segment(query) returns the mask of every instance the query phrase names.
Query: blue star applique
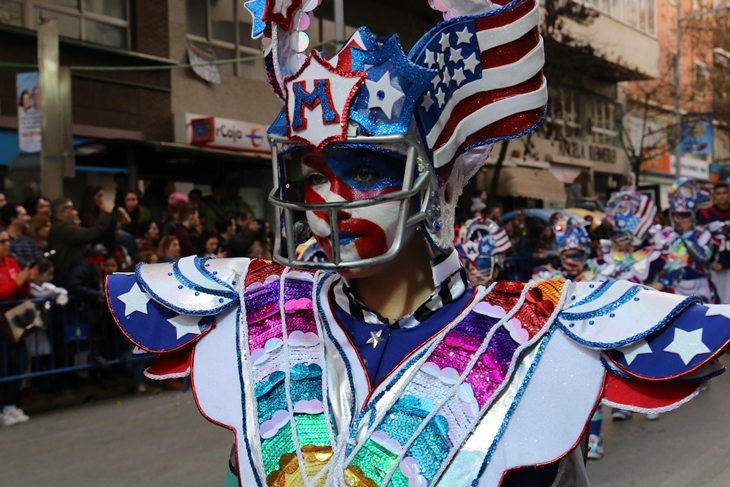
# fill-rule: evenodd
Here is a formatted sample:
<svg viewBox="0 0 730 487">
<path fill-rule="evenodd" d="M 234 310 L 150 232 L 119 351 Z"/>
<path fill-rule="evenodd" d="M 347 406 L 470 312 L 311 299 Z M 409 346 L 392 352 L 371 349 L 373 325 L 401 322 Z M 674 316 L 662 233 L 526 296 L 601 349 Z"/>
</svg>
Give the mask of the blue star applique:
<svg viewBox="0 0 730 487">
<path fill-rule="evenodd" d="M 251 37 L 255 39 L 260 37 L 264 32 L 266 24 L 263 20 L 264 11 L 266 6 L 266 0 L 251 0 L 243 4 L 244 6 L 251 14 L 253 18 L 253 23 Z"/>
<path fill-rule="evenodd" d="M 420 66 L 408 60 L 399 42 L 398 36 L 393 35 L 380 47 L 367 51 L 352 48 L 352 71 L 367 71 L 369 82 L 359 92 L 354 101 L 350 118 L 371 134 L 376 135 L 407 133 L 416 103 L 420 102 L 423 92 L 436 74 L 436 70 Z M 372 94 L 369 88 L 378 90 Z"/>
</svg>

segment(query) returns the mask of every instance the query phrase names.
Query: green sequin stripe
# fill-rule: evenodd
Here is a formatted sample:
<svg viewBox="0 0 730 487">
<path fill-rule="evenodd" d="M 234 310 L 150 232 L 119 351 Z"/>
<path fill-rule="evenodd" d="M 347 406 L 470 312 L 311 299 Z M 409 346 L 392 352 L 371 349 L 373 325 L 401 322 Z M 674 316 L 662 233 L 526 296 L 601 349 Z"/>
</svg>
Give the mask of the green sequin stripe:
<svg viewBox="0 0 730 487">
<path fill-rule="evenodd" d="M 424 476 L 430 479 L 439 470 L 441 463 L 448 455 L 452 446 L 448 438 L 448 423 L 444 417 L 438 415 L 433 418 L 413 442 L 407 456 L 412 456 L 418 463 Z M 414 396 L 406 395 L 397 402 L 383 420 L 377 431 L 385 433 L 392 439 L 397 441 L 402 445 L 407 443 L 424 419 L 434 407 L 431 401 L 425 398 L 420 400 Z M 363 447 L 354 458 L 352 464 L 361 468 L 367 477 L 380 485 L 398 456 L 369 439 L 368 444 L 372 443 L 370 448 Z M 399 485 L 393 483 L 397 475 L 402 477 L 401 471 L 397 468 L 388 485 Z"/>
<path fill-rule="evenodd" d="M 282 455 L 295 452 L 292 436 L 291 424 L 289 423 L 281 428 L 274 437 L 262 441 L 262 453 L 265 472 L 267 475 L 272 472 L 279 469 L 279 461 Z M 326 421 L 323 414 L 314 415 L 298 414 L 294 416 L 300 445 L 331 446 L 326 428 Z"/>
</svg>

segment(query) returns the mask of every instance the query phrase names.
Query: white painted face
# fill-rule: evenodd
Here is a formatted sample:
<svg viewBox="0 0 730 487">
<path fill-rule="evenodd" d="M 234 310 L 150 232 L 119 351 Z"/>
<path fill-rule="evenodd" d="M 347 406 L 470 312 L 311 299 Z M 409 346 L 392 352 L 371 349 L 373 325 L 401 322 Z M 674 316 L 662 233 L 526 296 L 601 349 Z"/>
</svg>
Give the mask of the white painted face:
<svg viewBox="0 0 730 487">
<path fill-rule="evenodd" d="M 304 203 L 344 202 L 359 201 L 391 193 L 402 189 L 406 159 L 394 153 L 362 148 L 350 149 L 330 149 L 319 152 L 309 151 L 302 155 L 301 168 L 304 179 Z M 337 212 L 341 262 L 350 262 L 385 255 L 394 243 L 399 223 L 400 199 Z M 331 261 L 333 255 L 329 212 L 325 211 L 307 211 L 306 216 L 313 235 Z M 411 226 L 404 238 L 405 242 L 414 231 Z"/>
</svg>

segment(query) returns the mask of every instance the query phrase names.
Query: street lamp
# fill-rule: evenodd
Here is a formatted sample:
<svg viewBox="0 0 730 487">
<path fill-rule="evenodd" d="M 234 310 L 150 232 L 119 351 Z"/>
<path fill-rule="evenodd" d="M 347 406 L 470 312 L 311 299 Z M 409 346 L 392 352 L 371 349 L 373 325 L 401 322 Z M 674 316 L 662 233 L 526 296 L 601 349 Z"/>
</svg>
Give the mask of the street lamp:
<svg viewBox="0 0 730 487">
<path fill-rule="evenodd" d="M 682 0 L 675 0 L 677 5 L 677 42 L 676 65 L 676 106 L 675 106 L 678 137 L 676 144 L 676 152 L 675 171 L 676 177 L 681 177 L 681 145 L 682 131 L 681 108 L 681 51 L 682 29 L 681 23 L 686 21 L 691 20 L 730 9 L 730 6 L 720 7 L 682 17 Z"/>
</svg>

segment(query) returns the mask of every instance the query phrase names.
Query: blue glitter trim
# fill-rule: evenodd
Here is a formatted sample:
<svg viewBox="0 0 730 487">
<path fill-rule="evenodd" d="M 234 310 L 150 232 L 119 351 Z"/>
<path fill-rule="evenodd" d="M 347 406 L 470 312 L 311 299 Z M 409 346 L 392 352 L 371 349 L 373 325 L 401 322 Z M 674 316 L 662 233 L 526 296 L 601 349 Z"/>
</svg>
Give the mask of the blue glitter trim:
<svg viewBox="0 0 730 487">
<path fill-rule="evenodd" d="M 438 75 L 438 71 L 418 64 L 408 58 L 402 48 L 398 36 L 393 34 L 379 49 L 368 51 L 352 49 L 352 71 L 363 71 L 366 65 L 373 67 L 367 71 L 370 76 L 374 69 L 388 62 L 392 65 L 394 69 L 387 69 L 383 75 L 389 77 L 388 81 L 392 81 L 391 72 L 412 85 L 405 90 L 405 84 L 399 79 L 400 90 L 404 96 L 400 106 L 397 120 L 392 123 L 387 115 L 382 115 L 389 120 L 372 120 L 373 109 L 367 109 L 369 102 L 369 97 L 376 95 L 370 93 L 366 85 L 359 90 L 352 104 L 353 108 L 350 113 L 350 119 L 356 122 L 371 134 L 380 135 L 407 134 L 418 101 L 433 78 Z M 365 113 L 358 112 L 364 108 Z"/>
<path fill-rule="evenodd" d="M 563 318 L 567 321 L 582 321 L 588 319 L 600 317 L 618 309 L 637 295 L 643 288 L 638 286 L 634 286 L 627 291 L 615 301 L 596 310 L 580 313 L 570 313 L 566 311 L 561 312 L 558 316 Z"/>
<path fill-rule="evenodd" d="M 560 315 L 556 320 L 557 325 L 568 337 L 581 344 L 590 348 L 601 349 L 609 349 L 621 347 L 627 345 L 644 338 L 649 335 L 667 326 L 670 321 L 692 304 L 701 304 L 701 297 L 694 295 L 688 297 L 679 304 L 656 325 L 648 330 L 631 337 L 613 343 L 597 342 L 593 342 L 582 339 L 570 331 L 560 320 Z"/>
<path fill-rule="evenodd" d="M 323 327 L 329 338 L 335 346 L 345 365 L 350 385 L 351 393 L 353 400 L 350 413 L 353 419 L 355 416 L 355 405 L 357 396 L 354 385 L 354 381 L 351 368 L 351 365 L 340 344 L 336 339 L 331 331 L 326 314 L 324 313 L 321 299 L 322 289 L 325 282 L 336 272 L 332 271 L 327 271 L 317 284 L 316 297 L 319 314 Z"/>
<path fill-rule="evenodd" d="M 252 26 L 251 36 L 253 39 L 257 39 L 264 33 L 266 26 L 266 22 L 263 21 L 263 17 L 265 9 L 266 0 L 251 0 L 244 3 L 244 7 L 251 13 L 253 21 Z"/>
<path fill-rule="evenodd" d="M 228 283 L 216 277 L 205 269 L 205 263 L 212 258 L 210 257 L 206 257 L 202 258 L 195 258 L 194 261 L 196 267 L 205 277 L 214 282 L 227 288 L 232 292 L 235 293 L 234 288 Z M 206 291 L 212 294 L 212 291 Z"/>
<path fill-rule="evenodd" d="M 240 345 L 241 344 L 240 335 L 240 326 L 241 310 L 242 306 L 245 306 L 245 303 L 240 303 L 236 316 L 237 320 L 236 325 L 236 346 L 238 365 L 238 371 L 241 394 L 242 413 L 243 417 L 242 426 L 245 428 L 246 422 L 246 410 L 245 387 L 243 376 L 243 363 Z M 245 429 L 243 431 L 241 431 L 246 449 L 252 473 L 257 484 L 257 487 L 263 487 L 263 483 L 257 474 L 257 470 L 254 461 L 251 448 L 249 444 Z"/>
<path fill-rule="evenodd" d="M 571 305 L 566 309 L 569 309 L 586 304 L 597 299 L 605 293 L 616 281 L 606 281 L 593 291 L 587 296 L 580 301 Z"/>
<path fill-rule="evenodd" d="M 496 449 L 507 426 L 523 395 L 526 388 L 529 383 L 547 345 L 557 327 L 552 326 L 550 330 L 545 335 L 539 346 L 537 354 L 526 375 L 499 429 L 495 438 L 489 448 L 486 456 L 480 468 L 478 475 L 472 482 L 472 487 L 477 487 L 479 481 L 490 461 L 493 454 Z"/>
<path fill-rule="evenodd" d="M 182 274 L 179 269 L 178 262 L 173 262 L 173 272 L 176 279 L 184 284 L 188 288 L 196 291 L 223 297 L 233 300 L 238 299 L 238 295 L 233 291 L 222 291 L 205 288 L 191 281 Z"/>
<path fill-rule="evenodd" d="M 141 276 L 140 273 L 141 266 L 148 265 L 140 262 L 137 265 L 135 269 L 135 275 L 139 284 L 140 284 L 142 288 L 158 302 L 168 308 L 181 314 L 192 315 L 200 315 L 201 317 L 206 316 L 215 315 L 227 309 L 236 302 L 235 300 L 216 308 L 210 310 L 198 310 L 196 311 L 186 310 L 175 305 L 164 299 L 152 290 Z M 202 311 L 205 314 L 201 314 Z"/>
</svg>

